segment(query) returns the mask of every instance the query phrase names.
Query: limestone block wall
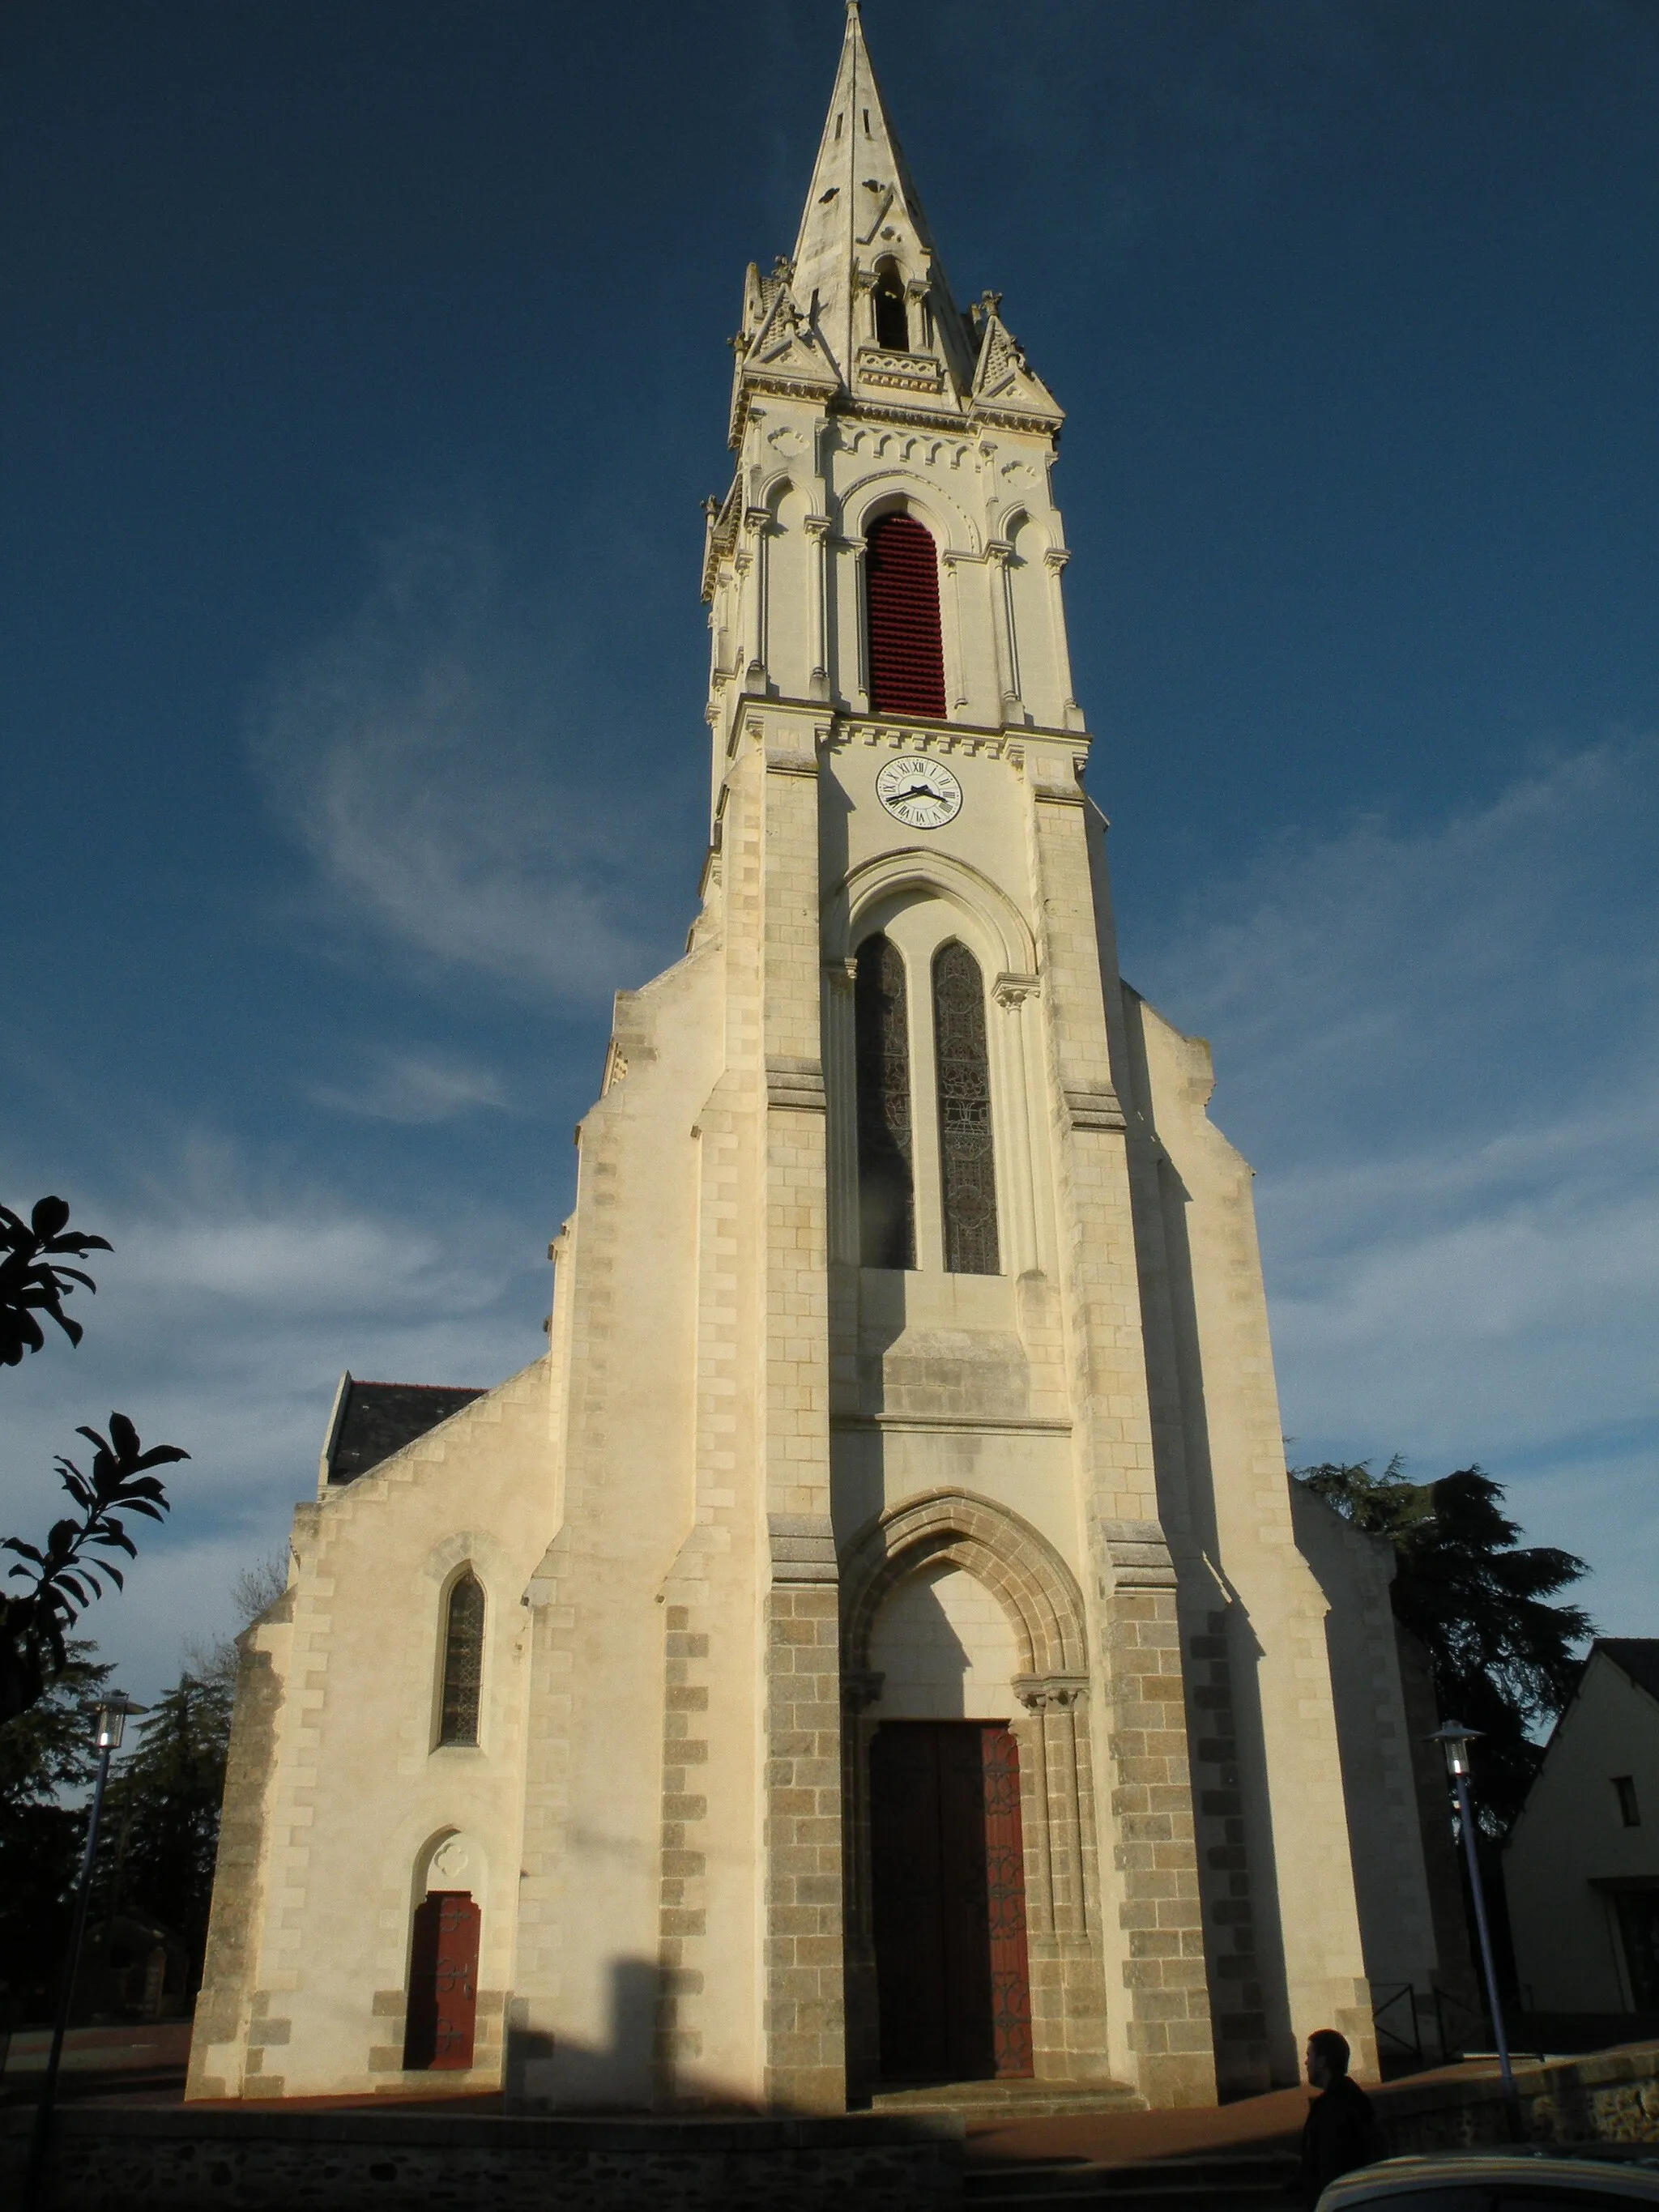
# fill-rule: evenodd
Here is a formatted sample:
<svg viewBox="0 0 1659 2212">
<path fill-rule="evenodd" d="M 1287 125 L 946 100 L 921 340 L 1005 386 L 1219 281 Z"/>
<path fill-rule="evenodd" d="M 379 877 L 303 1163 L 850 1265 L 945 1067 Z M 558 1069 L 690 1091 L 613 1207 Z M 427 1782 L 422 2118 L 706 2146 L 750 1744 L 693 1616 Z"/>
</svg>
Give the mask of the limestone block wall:
<svg viewBox="0 0 1659 2212">
<path fill-rule="evenodd" d="M 1075 744 L 1027 744 L 1028 825 L 1051 1069 L 1049 1098 L 1057 1158 L 1062 1297 L 1073 1370 L 1073 1443 L 1089 1553 L 1090 1638 L 1104 1680 L 1091 1712 L 1103 1832 L 1113 1838 L 1112 1867 L 1104 1872 L 1110 1987 L 1127 1993 L 1108 2010 L 1113 2058 L 1156 2104 L 1207 2103 L 1215 2096 L 1213 2035 L 1203 1950 L 1176 1583 L 1161 1528 L 1125 1121 L 1111 1066 L 1096 900 Z"/>
<path fill-rule="evenodd" d="M 1117 996 L 1115 1062 L 1130 1109 L 1138 1240 L 1158 1427 L 1160 1510 L 1181 1562 L 1182 1622 L 1189 1659 L 1192 1733 L 1200 1748 L 1198 1809 L 1211 1977 L 1240 1991 L 1225 2012 L 1224 2067 L 1238 2087 L 1297 2078 L 1299 2045 L 1314 2027 L 1335 2026 L 1351 2039 L 1359 2069 L 1374 2066 L 1374 2037 L 1353 1877 L 1325 1622 L 1327 1599 L 1296 1546 L 1248 1167 L 1206 1116 L 1213 1079 L 1207 1046 L 1177 1031 L 1125 986 Z"/>
<path fill-rule="evenodd" d="M 1440 1969 L 1419 1808 L 1417 1783 L 1390 1594 L 1395 1557 L 1388 1539 L 1354 1528 L 1311 1492 L 1292 1484 L 1291 1497 L 1297 1548 L 1314 1572 L 1327 1601 L 1326 1633 L 1348 1817 L 1347 1828 L 1366 1972 L 1376 2001 L 1396 2033 L 1435 2033 L 1432 1993 Z M 1413 1994 L 1418 2021 L 1403 1993 L 1407 1984 Z"/>
<path fill-rule="evenodd" d="M 554 1328 L 568 1351 L 571 1383 L 560 1437 L 562 1510 L 526 1580 L 531 1642 L 518 1954 L 506 2072 L 508 2097 L 521 2109 L 649 2106 L 657 2094 L 664 2039 L 673 2035 L 673 1912 L 688 1910 L 665 1885 L 687 1878 L 666 1854 L 693 1847 L 665 1835 L 665 1745 L 672 1736 L 684 1752 L 674 1764 L 675 1797 L 702 1796 L 687 1775 L 693 1741 L 706 1752 L 708 1735 L 694 1725 L 693 1681 L 688 1626 L 666 1626 L 686 1602 L 668 1589 L 676 1560 L 698 1525 L 698 1288 L 705 1194 L 696 1115 L 721 1075 L 723 967 L 718 939 L 705 937 L 686 959 L 640 992 L 620 996 L 605 1092 L 582 1123 L 576 1207 L 567 1233 Z"/>
<path fill-rule="evenodd" d="M 216 1893 L 189 2080 L 190 2096 L 279 2095 L 374 2089 L 401 2079 L 411 1915 L 426 1888 L 434 1855 L 456 1838 L 482 1917 L 477 2068 L 450 2081 L 491 2087 L 499 2077 L 503 2012 L 513 1970 L 521 1782 L 525 1754 L 526 1615 L 518 1599 L 545 1537 L 551 1362 L 542 1359 L 345 1489 L 298 1509 L 289 1591 L 243 1638 L 228 1792 L 226 1847 Z M 447 1591 L 465 1564 L 485 1588 L 484 1668 L 477 1747 L 436 1745 Z"/>
</svg>

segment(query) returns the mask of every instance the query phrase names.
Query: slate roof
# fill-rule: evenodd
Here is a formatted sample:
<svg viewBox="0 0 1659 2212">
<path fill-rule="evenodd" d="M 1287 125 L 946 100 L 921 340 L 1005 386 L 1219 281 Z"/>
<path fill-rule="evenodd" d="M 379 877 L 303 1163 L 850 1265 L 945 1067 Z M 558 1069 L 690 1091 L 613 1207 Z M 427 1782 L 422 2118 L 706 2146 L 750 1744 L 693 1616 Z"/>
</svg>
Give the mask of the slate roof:
<svg viewBox="0 0 1659 2212">
<path fill-rule="evenodd" d="M 484 1394 L 482 1389 L 361 1381 L 346 1376 L 327 1454 L 330 1485 L 344 1485 L 365 1474 Z"/>
<path fill-rule="evenodd" d="M 1597 1652 L 1604 1653 L 1638 1686 L 1659 1701 L 1659 1638 L 1598 1638 L 1592 1646 L 1591 1656 Z"/>
</svg>

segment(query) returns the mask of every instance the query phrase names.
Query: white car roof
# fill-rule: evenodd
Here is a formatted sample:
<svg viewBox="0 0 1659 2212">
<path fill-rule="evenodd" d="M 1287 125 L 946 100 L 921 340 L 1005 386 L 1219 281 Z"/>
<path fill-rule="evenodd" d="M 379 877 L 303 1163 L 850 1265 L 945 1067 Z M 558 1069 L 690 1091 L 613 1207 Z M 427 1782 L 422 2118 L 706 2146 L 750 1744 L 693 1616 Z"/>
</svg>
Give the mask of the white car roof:
<svg viewBox="0 0 1659 2212">
<path fill-rule="evenodd" d="M 1611 2200 L 1659 2205 L 1659 2145 L 1655 2145 L 1650 2162 L 1636 2151 L 1639 2163 L 1614 2159 L 1530 2154 L 1524 2150 L 1455 2152 L 1395 2158 L 1351 2173 L 1329 2185 L 1319 2197 L 1316 2212 L 1355 2212 L 1370 2203 L 1386 2207 L 1390 2198 L 1406 2197 L 1417 2191 L 1461 2186 L 1476 2188 L 1509 2184 L 1530 2190 L 1593 2192 Z"/>
</svg>

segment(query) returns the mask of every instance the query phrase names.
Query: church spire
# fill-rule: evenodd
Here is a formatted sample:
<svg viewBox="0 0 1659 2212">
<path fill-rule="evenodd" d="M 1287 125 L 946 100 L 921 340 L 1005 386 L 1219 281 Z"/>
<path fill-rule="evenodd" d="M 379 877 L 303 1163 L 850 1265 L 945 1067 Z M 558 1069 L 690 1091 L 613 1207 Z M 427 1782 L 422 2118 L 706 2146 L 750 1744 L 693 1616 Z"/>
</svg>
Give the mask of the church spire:
<svg viewBox="0 0 1659 2212">
<path fill-rule="evenodd" d="M 793 256 L 792 290 L 803 316 L 811 324 L 845 389 L 860 384 L 860 349 L 878 342 L 890 351 L 933 356 L 961 402 L 971 386 L 974 366 L 969 334 L 950 293 L 915 183 L 887 112 L 866 42 L 858 0 L 849 0 L 842 52 Z M 884 320 L 878 334 L 870 295 Z"/>
</svg>

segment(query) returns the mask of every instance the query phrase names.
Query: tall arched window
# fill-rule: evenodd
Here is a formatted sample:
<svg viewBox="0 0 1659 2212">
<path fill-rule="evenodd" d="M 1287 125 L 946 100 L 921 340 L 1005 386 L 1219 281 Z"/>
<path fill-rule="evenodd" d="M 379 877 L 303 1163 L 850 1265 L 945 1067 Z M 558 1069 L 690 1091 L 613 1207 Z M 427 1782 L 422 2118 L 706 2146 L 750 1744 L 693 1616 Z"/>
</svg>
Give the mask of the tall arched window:
<svg viewBox="0 0 1659 2212">
<path fill-rule="evenodd" d="M 879 265 L 873 297 L 876 343 L 881 349 L 899 351 L 909 350 L 908 318 L 902 280 L 894 263 L 889 258 Z"/>
<path fill-rule="evenodd" d="M 441 1706 L 439 1735 L 439 1745 L 476 1745 L 477 1741 L 482 1669 L 485 1597 L 481 1584 L 468 1569 L 452 1585 L 447 1610 Z"/>
<path fill-rule="evenodd" d="M 885 935 L 867 939 L 858 952 L 854 994 L 854 1017 L 861 1262 L 866 1266 L 903 1270 L 915 1267 L 911 1086 L 905 972 L 901 955 Z"/>
<path fill-rule="evenodd" d="M 945 1265 L 948 1272 L 994 1274 L 1000 1272 L 995 1186 L 983 984 L 979 964 L 965 946 L 955 940 L 940 948 L 933 961 L 933 977 L 936 1073 L 939 1127 L 942 1212 Z"/>
<path fill-rule="evenodd" d="M 871 707 L 872 713 L 944 716 L 945 684 L 937 551 L 931 532 L 911 515 L 892 513 L 878 519 L 868 533 L 866 559 Z"/>
</svg>

